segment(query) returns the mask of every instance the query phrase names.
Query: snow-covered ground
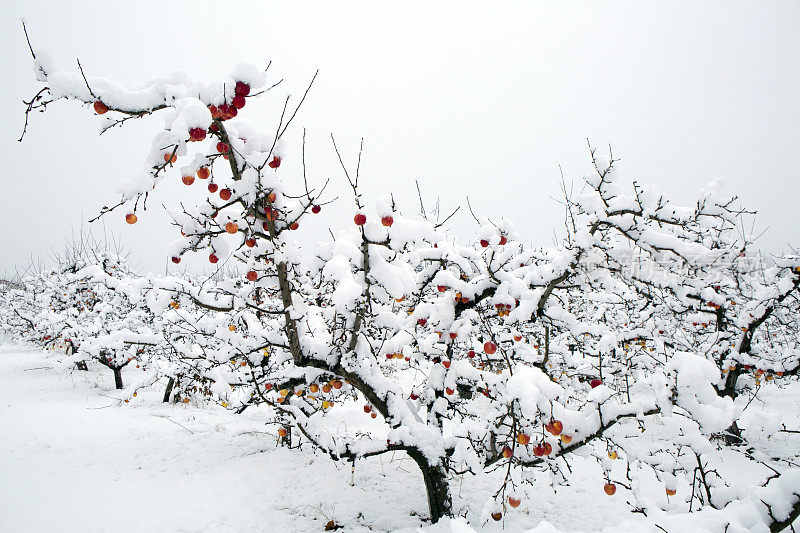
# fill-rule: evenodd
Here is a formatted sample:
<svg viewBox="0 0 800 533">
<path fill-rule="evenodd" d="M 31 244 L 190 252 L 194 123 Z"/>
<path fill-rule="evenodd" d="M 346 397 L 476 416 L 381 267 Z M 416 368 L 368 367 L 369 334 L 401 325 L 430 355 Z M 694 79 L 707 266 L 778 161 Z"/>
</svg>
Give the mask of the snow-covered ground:
<svg viewBox="0 0 800 533">
<path fill-rule="evenodd" d="M 87 372 L 59 370 L 51 356 L 35 348 L 3 344 L 0 350 L 0 532 L 182 531 L 186 532 L 271 531 L 290 532 L 321 531 L 330 519 L 348 531 L 417 531 L 420 526 L 435 533 L 472 531 L 460 520 L 429 527 L 421 518 L 428 515 L 421 475 L 410 460 L 388 455 L 357 462 L 354 474 L 348 464 L 334 462 L 309 450 L 290 450 L 277 446 L 276 429 L 264 423 L 265 415 L 254 410 L 237 415 L 220 408 L 161 404 L 159 390 L 143 391 L 126 404 L 117 399 L 124 394 L 114 390 L 112 374 L 95 368 Z M 554 493 L 549 487 L 498 522 L 477 520 L 486 499 L 497 487 L 490 478 L 480 487 L 472 477 L 452 486 L 460 509 L 470 508 L 471 527 L 483 531 L 552 531 L 550 524 L 565 531 L 614 529 L 632 518 L 624 496 L 611 498 L 602 493 L 601 475 L 588 464 L 575 463 L 576 481 Z"/>
</svg>

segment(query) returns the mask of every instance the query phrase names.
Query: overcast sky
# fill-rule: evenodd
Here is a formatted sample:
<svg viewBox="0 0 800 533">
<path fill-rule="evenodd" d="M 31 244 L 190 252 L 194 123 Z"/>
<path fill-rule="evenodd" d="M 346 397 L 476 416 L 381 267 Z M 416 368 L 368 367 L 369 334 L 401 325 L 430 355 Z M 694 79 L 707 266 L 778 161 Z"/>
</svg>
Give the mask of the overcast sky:
<svg viewBox="0 0 800 533">
<path fill-rule="evenodd" d="M 288 92 L 299 98 L 316 69 L 321 72 L 294 124 L 289 143 L 290 154 L 280 171 L 291 179 L 300 175 L 298 140 L 306 127 L 308 171 L 313 181 L 333 178 L 337 204 L 303 225 L 304 239 L 352 225 L 353 204 L 329 141 L 333 132 L 346 160 L 354 162 L 361 137 L 366 139 L 360 175 L 368 199 L 392 191 L 405 214 L 417 212 L 416 179 L 430 205 L 439 197 L 445 211 L 463 204 L 467 193 L 478 214 L 512 219 L 525 242 L 547 245 L 562 222 L 562 209 L 552 198 L 559 195 L 559 164 L 567 178 L 578 178 L 589 171 L 586 138 L 599 147 L 613 146 L 622 177 L 655 184 L 674 198 L 688 203 L 706 181 L 722 176 L 747 205 L 759 211 L 757 227 L 769 228 L 760 245 L 773 253 L 799 246 L 800 155 L 800 2 L 464 2 L 212 2 L 192 1 L 80 2 L 4 1 L 0 29 L 5 73 L 0 104 L 3 122 L 0 209 L 0 275 L 60 246 L 105 204 L 117 202 L 116 183 L 139 170 L 162 119 L 155 118 L 98 137 L 99 120 L 75 102 L 60 102 L 33 118 L 23 144 L 16 141 L 23 125 L 23 100 L 37 91 L 19 18 L 25 17 L 34 47 L 46 49 L 60 66 L 73 68 L 78 57 L 88 74 L 134 83 L 182 69 L 198 79 L 226 75 L 236 61 L 272 62 L 271 77 L 285 80 L 273 94 L 246 109 L 248 118 L 271 131 L 277 122 L 277 104 Z M 186 191 L 176 175 L 134 227 L 124 224 L 122 212 L 105 219 L 105 228 L 117 232 L 146 270 L 164 270 L 166 243 L 176 238 L 159 204 L 174 205 Z M 453 221 L 453 228 L 466 239 L 476 228 L 464 209 Z"/>
</svg>

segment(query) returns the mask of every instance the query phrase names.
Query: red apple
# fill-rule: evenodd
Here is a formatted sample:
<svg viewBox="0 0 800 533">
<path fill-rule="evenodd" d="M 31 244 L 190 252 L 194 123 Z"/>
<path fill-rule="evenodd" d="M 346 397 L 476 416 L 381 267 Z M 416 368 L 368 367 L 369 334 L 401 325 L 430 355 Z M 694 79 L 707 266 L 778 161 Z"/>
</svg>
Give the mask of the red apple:
<svg viewBox="0 0 800 533">
<path fill-rule="evenodd" d="M 256 242 L 255 238 L 250 238 L 245 241 L 246 246 L 251 248 L 255 246 Z"/>
<path fill-rule="evenodd" d="M 480 241 L 480 245 L 485 248 L 489 246 L 489 241 L 484 239 L 483 239 L 481 240 Z"/>
<path fill-rule="evenodd" d="M 218 107 L 212 104 L 208 106 L 209 111 L 213 119 L 214 118 L 218 118 L 222 115 Z"/>
<path fill-rule="evenodd" d="M 490 355 L 494 354 L 497 350 L 497 346 L 492 342 L 491 341 L 487 341 L 484 345 L 484 352 Z"/>
<path fill-rule="evenodd" d="M 509 495 L 508 501 L 509 505 L 513 508 L 517 508 L 521 504 L 521 500 L 513 497 Z"/>
<path fill-rule="evenodd" d="M 354 216 L 354 221 L 357 226 L 361 226 L 365 224 L 366 222 L 366 216 L 360 213 L 359 213 Z"/>
<path fill-rule="evenodd" d="M 227 153 L 229 149 L 229 148 L 228 144 L 221 141 L 217 143 L 216 148 L 219 153 Z"/>
<path fill-rule="evenodd" d="M 250 91 L 250 85 L 246 83 L 241 81 L 237 81 L 235 87 L 235 94 L 245 96 L 249 95 Z"/>
<path fill-rule="evenodd" d="M 104 114 L 108 111 L 108 107 L 102 102 L 98 100 L 94 102 L 93 106 L 94 110 L 97 114 Z"/>
<path fill-rule="evenodd" d="M 369 405 L 365 405 L 364 404 L 363 409 L 365 413 L 370 413 L 372 409 L 373 408 Z"/>
<path fill-rule="evenodd" d="M 443 292 L 447 291 L 447 286 L 443 285 L 438 285 L 437 288 L 438 292 Z"/>
<path fill-rule="evenodd" d="M 321 210 L 321 206 L 317 205 L 313 205 L 311 211 L 313 212 L 311 213 L 318 214 Z"/>
<path fill-rule="evenodd" d="M 563 429 L 563 425 L 561 421 L 551 419 L 545 426 L 545 429 L 554 436 L 558 436 L 562 433 Z"/>
<path fill-rule="evenodd" d="M 220 198 L 225 201 L 229 200 L 231 198 L 232 194 L 231 190 L 230 190 L 226 188 L 221 190 L 220 191 Z"/>
<path fill-rule="evenodd" d="M 251 270 L 249 271 L 248 271 L 246 276 L 249 281 L 253 282 L 257 280 L 258 276 L 256 272 L 252 270 Z"/>
<path fill-rule="evenodd" d="M 451 365 L 451 361 L 447 360 L 443 360 L 445 361 L 442 361 L 442 365 L 447 369 L 449 369 Z"/>
<path fill-rule="evenodd" d="M 163 158 L 164 156 L 164 161 L 167 163 L 175 163 L 177 160 L 177 155 L 172 152 L 167 152 L 169 153 L 164 153 Z"/>
<path fill-rule="evenodd" d="M 214 264 L 218 262 L 219 260 L 219 258 L 213 253 L 209 255 L 209 259 L 210 263 Z"/>
<path fill-rule="evenodd" d="M 200 167 L 197 171 L 196 173 L 198 178 L 201 179 L 207 179 L 210 175 L 210 169 L 207 167 Z"/>
<path fill-rule="evenodd" d="M 425 326 L 427 320 L 423 318 L 419 318 L 417 322 L 419 326 Z"/>
<path fill-rule="evenodd" d="M 234 107 L 234 108 L 239 109 L 243 108 L 246 104 L 246 100 L 244 96 L 242 95 L 236 95 L 233 99 L 232 103 Z"/>
<path fill-rule="evenodd" d="M 509 446 L 505 446 L 502 451 L 502 453 L 503 457 L 508 459 L 509 458 L 513 456 L 513 450 Z"/>
<path fill-rule="evenodd" d="M 393 217 L 391 216 L 383 216 L 381 220 L 383 226 L 389 227 L 392 226 L 393 222 Z"/>
<path fill-rule="evenodd" d="M 177 256 L 173 256 L 171 259 L 173 263 L 177 264 L 180 263 L 181 259 L 181 257 Z"/>
<path fill-rule="evenodd" d="M 456 339 L 458 335 L 457 332 L 451 332 L 449 333 L 450 339 Z"/>
<path fill-rule="evenodd" d="M 206 130 L 202 128 L 190 128 L 189 131 L 189 140 L 194 142 L 201 141 L 205 139 L 207 134 Z"/>
<path fill-rule="evenodd" d="M 448 387 L 445 391 L 447 395 L 451 395 L 455 392 L 454 391 L 453 389 Z"/>
<path fill-rule="evenodd" d="M 233 222 L 229 222 L 225 225 L 225 229 L 227 233 L 231 234 L 235 234 L 238 230 L 238 225 Z"/>
<path fill-rule="evenodd" d="M 184 176 L 182 176 L 182 182 L 186 185 L 188 186 L 194 183 L 195 180 L 194 176 L 188 175 Z"/>
<path fill-rule="evenodd" d="M 610 496 L 615 494 L 616 490 L 616 485 L 612 483 L 609 482 L 604 485 L 604 491 Z"/>
<path fill-rule="evenodd" d="M 125 217 L 126 222 L 131 225 L 136 223 L 138 219 L 136 215 L 133 213 L 128 213 Z"/>
<path fill-rule="evenodd" d="M 517 436 L 517 442 L 522 445 L 526 445 L 530 442 L 530 437 L 524 433 L 519 433 Z"/>
<path fill-rule="evenodd" d="M 276 169 L 280 166 L 281 162 L 281 158 L 277 156 L 274 156 L 272 160 L 269 164 L 268 166 L 273 169 Z"/>
<path fill-rule="evenodd" d="M 596 387 L 601 385 L 602 384 L 602 380 L 598 378 L 597 378 L 590 380 L 590 384 L 591 388 L 596 388 Z"/>
<path fill-rule="evenodd" d="M 502 518 L 502 513 L 500 512 L 495 512 L 491 514 L 492 519 L 496 521 L 500 521 Z"/>
<path fill-rule="evenodd" d="M 208 184 L 208 191 L 211 193 L 215 193 L 218 189 L 218 185 L 212 182 Z"/>
<path fill-rule="evenodd" d="M 476 355 L 474 350 L 469 350 L 467 354 L 468 358 L 472 359 L 472 358 L 476 357 L 474 356 Z"/>
<path fill-rule="evenodd" d="M 299 226 L 298 222 L 293 222 L 289 225 L 289 229 L 292 230 L 297 230 Z"/>
<path fill-rule="evenodd" d="M 505 245 L 507 243 L 507 239 L 506 236 L 501 236 L 499 243 L 501 245 Z"/>
</svg>

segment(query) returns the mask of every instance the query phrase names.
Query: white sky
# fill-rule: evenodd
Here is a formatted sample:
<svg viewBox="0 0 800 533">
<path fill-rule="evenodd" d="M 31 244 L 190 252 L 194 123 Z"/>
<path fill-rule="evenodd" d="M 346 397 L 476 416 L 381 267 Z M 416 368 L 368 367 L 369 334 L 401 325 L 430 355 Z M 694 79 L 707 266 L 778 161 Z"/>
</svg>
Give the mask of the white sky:
<svg viewBox="0 0 800 533">
<path fill-rule="evenodd" d="M 295 123 L 289 144 L 296 147 L 303 127 L 308 128 L 307 163 L 312 182 L 332 177 L 340 201 L 301 227 L 304 239 L 352 225 L 353 204 L 329 141 L 333 132 L 345 158 L 354 163 L 360 137 L 366 138 L 361 174 L 368 200 L 391 191 L 405 213 L 417 212 L 416 178 L 431 204 L 439 197 L 446 211 L 463 204 L 467 193 L 478 214 L 511 218 L 527 243 L 547 244 L 562 222 L 562 210 L 551 197 L 559 195 L 559 163 L 569 179 L 588 173 L 587 137 L 599 148 L 612 143 L 623 177 L 657 185 L 669 195 L 686 203 L 705 182 L 722 175 L 747 206 L 758 209 L 757 227 L 769 229 L 760 246 L 774 252 L 800 246 L 797 210 L 800 188 L 797 158 L 800 147 L 800 4 L 796 2 L 442 2 L 174 2 L 53 2 L 4 0 L 0 25 L 5 73 L 0 106 L 4 127 L 0 147 L 3 163 L 0 198 L 0 274 L 58 247 L 103 205 L 117 202 L 116 185 L 124 177 L 139 170 L 161 118 L 97 136 L 98 119 L 74 102 L 57 102 L 43 115 L 33 115 L 24 143 L 16 143 L 23 123 L 22 100 L 37 91 L 19 19 L 25 17 L 34 47 L 46 49 L 60 66 L 73 68 L 77 56 L 89 75 L 134 83 L 181 69 L 198 78 L 226 75 L 236 61 L 273 62 L 270 73 L 285 80 L 278 91 L 243 112 L 270 131 L 277 125 L 277 104 L 288 91 L 299 98 L 317 67 L 321 73 Z M 134 227 L 125 225 L 122 211 L 106 218 L 105 226 L 119 234 L 147 270 L 164 269 L 166 243 L 176 238 L 159 203 L 170 205 L 189 194 L 176 175 L 172 186 L 163 188 Z M 470 238 L 474 225 L 464 208 L 452 225 L 463 238 Z M 301 175 L 297 149 L 280 169 L 288 177 Z"/>
</svg>

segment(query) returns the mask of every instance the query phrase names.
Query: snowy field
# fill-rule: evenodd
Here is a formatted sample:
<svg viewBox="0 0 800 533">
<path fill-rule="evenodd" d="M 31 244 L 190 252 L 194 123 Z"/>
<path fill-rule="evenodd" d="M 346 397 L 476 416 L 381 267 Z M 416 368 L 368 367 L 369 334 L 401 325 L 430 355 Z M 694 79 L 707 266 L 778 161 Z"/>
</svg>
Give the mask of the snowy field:
<svg viewBox="0 0 800 533">
<path fill-rule="evenodd" d="M 349 466 L 305 450 L 299 453 L 278 447 L 275 429 L 264 425 L 255 409 L 238 416 L 218 408 L 161 404 L 159 390 L 144 391 L 127 404 L 118 400 L 125 392 L 115 391 L 111 373 L 89 368 L 90 372 L 64 371 L 53 366 L 53 358 L 38 349 L 5 344 L 0 347 L 0 532 L 39 532 L 151 531 L 214 532 L 270 531 L 291 532 L 321 531 L 330 519 L 347 531 L 418 531 L 427 510 L 420 473 L 410 460 L 387 456 L 357 462 L 354 475 Z M 545 490 L 535 501 L 524 504 L 502 522 L 464 525 L 461 520 L 424 528 L 425 532 L 503 531 L 554 531 L 543 519 L 566 531 L 593 531 L 616 525 L 630 516 L 624 497 L 605 497 L 597 473 L 587 466 L 572 487 L 562 487 L 557 495 Z M 470 504 L 479 511 L 489 487 L 477 487 L 467 478 L 454 492 Z"/>
</svg>

